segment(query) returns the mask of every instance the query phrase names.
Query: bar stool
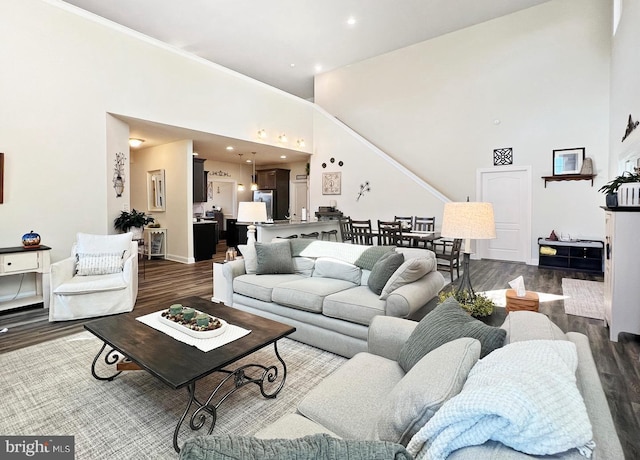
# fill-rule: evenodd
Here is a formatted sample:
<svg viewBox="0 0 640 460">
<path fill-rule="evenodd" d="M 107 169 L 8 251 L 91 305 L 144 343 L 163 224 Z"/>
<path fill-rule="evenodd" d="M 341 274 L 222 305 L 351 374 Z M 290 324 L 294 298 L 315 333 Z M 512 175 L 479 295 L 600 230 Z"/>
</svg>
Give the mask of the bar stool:
<svg viewBox="0 0 640 460">
<path fill-rule="evenodd" d="M 318 239 L 319 235 L 319 233 L 317 232 L 313 232 L 308 234 L 302 234 L 301 232 L 300 236 L 301 238 L 314 239 Z"/>
<path fill-rule="evenodd" d="M 337 234 L 338 231 L 335 229 L 328 231 L 321 231 L 321 240 L 325 240 L 325 235 L 328 242 L 329 241 L 331 240 L 331 236 L 333 236 L 336 242 L 338 241 Z"/>
</svg>

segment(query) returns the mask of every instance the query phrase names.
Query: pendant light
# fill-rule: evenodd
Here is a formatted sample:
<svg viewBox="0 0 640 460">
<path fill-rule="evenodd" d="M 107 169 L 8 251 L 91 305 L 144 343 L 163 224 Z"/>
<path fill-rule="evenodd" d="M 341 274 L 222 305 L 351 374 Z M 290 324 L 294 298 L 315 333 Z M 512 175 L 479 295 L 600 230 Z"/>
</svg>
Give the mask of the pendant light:
<svg viewBox="0 0 640 460">
<path fill-rule="evenodd" d="M 253 191 L 257 191 L 258 189 L 257 181 L 256 179 L 255 162 L 255 158 L 256 152 L 252 152 L 253 156 L 253 169 L 252 182 L 250 188 Z"/>
<path fill-rule="evenodd" d="M 238 183 L 237 190 L 240 191 L 244 191 L 245 189 L 245 185 L 244 187 L 243 183 Z M 239 153 L 240 161 L 240 167 L 241 165 L 240 172 L 240 177 L 242 173 L 242 167 L 243 163 L 242 162 L 242 158 L 243 154 L 241 153 Z"/>
</svg>

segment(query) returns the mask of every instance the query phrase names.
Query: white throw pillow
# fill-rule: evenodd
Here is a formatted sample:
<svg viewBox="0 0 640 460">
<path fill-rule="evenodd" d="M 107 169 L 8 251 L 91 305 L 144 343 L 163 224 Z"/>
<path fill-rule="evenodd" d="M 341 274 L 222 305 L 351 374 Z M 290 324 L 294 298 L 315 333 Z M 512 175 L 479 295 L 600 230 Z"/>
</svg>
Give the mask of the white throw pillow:
<svg viewBox="0 0 640 460">
<path fill-rule="evenodd" d="M 126 251 L 122 251 L 121 253 L 103 253 L 93 254 L 77 253 L 76 258 L 76 274 L 79 276 L 103 275 L 121 272 L 123 271 L 124 255 Z"/>
<path fill-rule="evenodd" d="M 98 235 L 82 233 L 77 233 L 76 240 L 76 253 L 91 254 L 118 253 L 122 254 L 123 251 L 130 249 L 132 238 L 132 234 L 130 233 L 107 235 Z"/>
<path fill-rule="evenodd" d="M 250 274 L 255 274 L 257 270 L 257 254 L 254 244 L 250 245 L 238 245 L 238 249 L 239 249 L 244 259 L 245 267 L 245 273 Z"/>
<path fill-rule="evenodd" d="M 337 259 L 321 257 L 316 259 L 312 277 L 320 277 L 337 279 L 351 282 L 359 285 L 361 280 L 361 269 L 355 265 Z"/>
</svg>

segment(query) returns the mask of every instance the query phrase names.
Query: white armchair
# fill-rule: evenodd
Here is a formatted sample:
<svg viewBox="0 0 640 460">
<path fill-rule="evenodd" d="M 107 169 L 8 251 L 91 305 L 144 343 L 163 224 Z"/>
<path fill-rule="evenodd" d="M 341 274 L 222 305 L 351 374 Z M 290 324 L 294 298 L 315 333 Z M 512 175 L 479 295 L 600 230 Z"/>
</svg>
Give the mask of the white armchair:
<svg viewBox="0 0 640 460">
<path fill-rule="evenodd" d="M 51 264 L 50 287 L 49 321 L 60 321 L 101 316 L 132 311 L 137 297 L 138 287 L 138 243 L 132 240 L 132 233 L 113 235 L 95 235 L 79 233 L 69 258 Z"/>
</svg>

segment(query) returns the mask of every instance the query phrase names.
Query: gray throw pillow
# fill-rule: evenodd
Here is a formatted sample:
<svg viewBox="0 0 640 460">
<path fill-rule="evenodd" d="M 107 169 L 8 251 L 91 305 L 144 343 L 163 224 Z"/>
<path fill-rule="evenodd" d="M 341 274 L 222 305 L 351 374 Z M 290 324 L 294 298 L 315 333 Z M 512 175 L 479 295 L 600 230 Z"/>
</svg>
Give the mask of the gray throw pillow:
<svg viewBox="0 0 640 460">
<path fill-rule="evenodd" d="M 369 276 L 367 283 L 370 290 L 378 295 L 380 295 L 384 287 L 389 279 L 397 269 L 401 266 L 404 261 L 404 255 L 395 251 L 391 251 L 384 254 L 374 265 Z"/>
<path fill-rule="evenodd" d="M 289 241 L 287 240 L 280 242 L 264 243 L 256 242 L 255 247 L 257 258 L 256 274 L 289 274 L 294 273 L 294 268 Z"/>
<path fill-rule="evenodd" d="M 480 358 L 484 357 L 494 350 L 503 346 L 507 332 L 501 328 L 489 326 L 470 316 L 453 297 L 449 297 L 421 320 L 416 327 L 401 349 L 398 358 L 398 363 L 407 373 L 423 356 L 447 342 L 463 337 L 470 337 L 479 340 L 481 344 Z"/>
</svg>

